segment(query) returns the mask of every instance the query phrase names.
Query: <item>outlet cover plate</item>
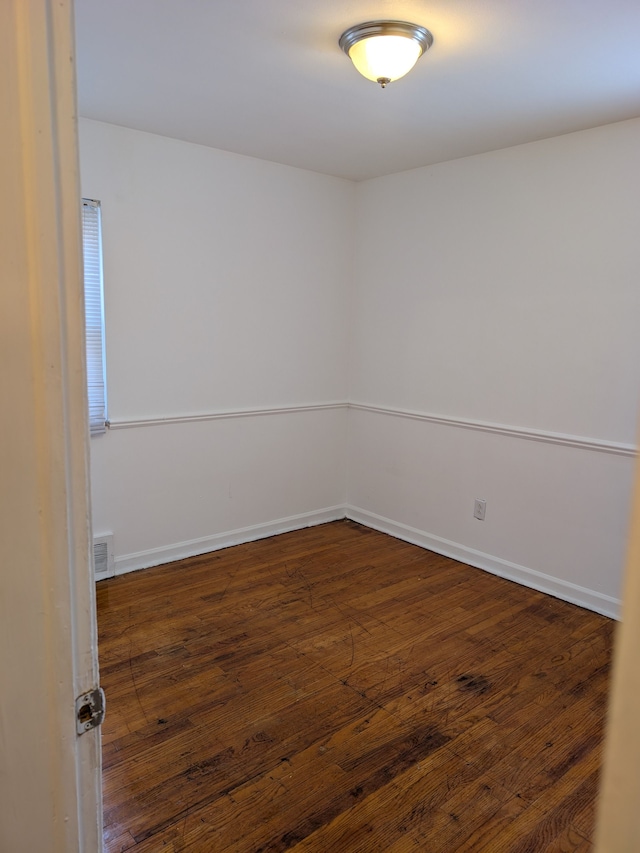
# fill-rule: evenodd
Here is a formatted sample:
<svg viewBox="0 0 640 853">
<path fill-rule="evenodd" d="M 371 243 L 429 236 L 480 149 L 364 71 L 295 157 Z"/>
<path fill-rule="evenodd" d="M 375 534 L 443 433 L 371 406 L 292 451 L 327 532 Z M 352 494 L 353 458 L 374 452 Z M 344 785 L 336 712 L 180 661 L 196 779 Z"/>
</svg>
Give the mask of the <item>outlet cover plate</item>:
<svg viewBox="0 0 640 853">
<path fill-rule="evenodd" d="M 486 509 L 486 500 L 476 499 L 474 502 L 474 517 L 481 521 L 485 521 Z"/>
</svg>

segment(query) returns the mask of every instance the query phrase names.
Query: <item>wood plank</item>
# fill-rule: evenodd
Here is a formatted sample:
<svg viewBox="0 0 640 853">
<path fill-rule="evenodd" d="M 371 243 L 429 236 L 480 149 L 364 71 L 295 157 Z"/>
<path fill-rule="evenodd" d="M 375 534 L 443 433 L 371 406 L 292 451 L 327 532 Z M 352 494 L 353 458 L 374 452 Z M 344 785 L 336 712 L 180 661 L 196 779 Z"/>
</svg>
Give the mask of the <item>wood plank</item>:
<svg viewBox="0 0 640 853">
<path fill-rule="evenodd" d="M 507 853 L 531 851 L 585 851 L 590 849 L 613 632 L 610 620 L 350 522 L 335 522 L 100 582 L 98 592 L 102 682 L 109 700 L 103 735 L 106 851 L 233 851 L 240 853 L 293 850 L 343 853 L 420 850 Z"/>
</svg>

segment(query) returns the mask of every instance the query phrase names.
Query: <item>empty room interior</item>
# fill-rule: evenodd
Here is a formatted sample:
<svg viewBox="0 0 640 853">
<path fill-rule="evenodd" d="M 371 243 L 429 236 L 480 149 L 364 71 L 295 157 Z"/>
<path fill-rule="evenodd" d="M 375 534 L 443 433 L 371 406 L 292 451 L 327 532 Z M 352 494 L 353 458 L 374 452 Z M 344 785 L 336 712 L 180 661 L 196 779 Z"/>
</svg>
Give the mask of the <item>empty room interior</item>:
<svg viewBox="0 0 640 853">
<path fill-rule="evenodd" d="M 639 270 L 640 122 L 639 9 L 629 2 L 422 2 L 229 2 L 75 0 L 81 196 L 99 202 L 101 211 L 107 406 L 106 430 L 90 439 L 93 537 L 108 542 L 108 558 L 97 586 L 101 679 L 108 701 L 103 733 L 105 850 L 112 851 L 429 851 L 585 851 L 594 849 L 594 817 L 613 636 L 620 614 L 637 438 L 640 292 Z M 415 22 L 433 35 L 411 72 L 383 86 L 360 75 L 338 41 L 355 24 L 388 19 Z"/>
</svg>

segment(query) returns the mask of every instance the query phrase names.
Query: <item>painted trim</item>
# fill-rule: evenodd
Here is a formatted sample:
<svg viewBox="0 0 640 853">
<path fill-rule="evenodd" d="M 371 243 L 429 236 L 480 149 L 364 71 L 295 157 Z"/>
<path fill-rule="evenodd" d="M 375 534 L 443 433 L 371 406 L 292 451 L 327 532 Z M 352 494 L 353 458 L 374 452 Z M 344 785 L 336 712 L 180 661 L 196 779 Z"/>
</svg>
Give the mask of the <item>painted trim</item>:
<svg viewBox="0 0 640 853">
<path fill-rule="evenodd" d="M 345 506 L 339 505 L 242 528 L 192 540 L 185 541 L 171 545 L 133 553 L 114 558 L 116 576 L 130 572 L 163 564 L 280 534 L 345 518 Z"/>
<path fill-rule="evenodd" d="M 0 551 L 3 567 L 0 635 L 2 772 L 0 782 L 0 849 L 98 853 L 103 849 L 100 729 L 77 736 L 74 721 L 74 697 L 97 685 L 98 669 L 95 594 L 89 571 L 90 555 L 89 455 L 80 220 L 73 0 L 8 0 L 0 3 L 0 53 L 3 58 L 2 99 L 6 116 L 3 126 L 0 177 L 3 192 L 0 210 L 2 289 L 0 335 L 10 343 L 10 357 L 1 359 L 0 370 L 3 403 L 13 416 L 3 429 L 2 456 L 3 493 L 12 503 L 0 520 Z"/>
<path fill-rule="evenodd" d="M 348 403 L 344 401 L 332 401 L 332 402 L 312 404 L 275 407 L 267 407 L 251 409 L 237 409 L 215 412 L 180 416 L 179 415 L 126 420 L 108 421 L 107 425 L 110 430 L 126 429 L 170 424 L 191 423 L 236 418 L 265 416 L 307 412 L 339 409 L 348 407 Z"/>
<path fill-rule="evenodd" d="M 347 518 L 394 537 L 472 566 L 527 587 L 588 609 L 617 620 L 621 618 L 621 601 L 606 595 L 468 547 L 347 504 L 345 509 Z"/>
<path fill-rule="evenodd" d="M 496 423 L 457 418 L 397 408 L 377 406 L 353 402 L 348 404 L 350 409 L 382 414 L 477 431 L 493 433 L 523 439 L 628 457 L 635 457 L 638 451 L 635 445 L 541 430 L 536 430 Z"/>
<path fill-rule="evenodd" d="M 638 454 L 636 445 L 542 430 L 537 430 L 497 423 L 458 418 L 429 413 L 390 407 L 376 406 L 364 403 L 341 401 L 332 402 L 278 407 L 265 407 L 250 409 L 233 409 L 207 413 L 109 421 L 107 425 L 110 430 L 127 429 L 163 425 L 200 422 L 249 417 L 255 417 L 341 409 L 350 409 L 421 421 L 459 428 L 498 434 L 510 437 L 634 458 Z"/>
<path fill-rule="evenodd" d="M 618 599 L 476 550 L 351 505 L 339 505 L 192 540 L 115 557 L 115 574 L 120 575 L 280 534 L 346 518 L 415 545 L 550 595 L 614 619 L 620 619 L 621 603 Z"/>
</svg>

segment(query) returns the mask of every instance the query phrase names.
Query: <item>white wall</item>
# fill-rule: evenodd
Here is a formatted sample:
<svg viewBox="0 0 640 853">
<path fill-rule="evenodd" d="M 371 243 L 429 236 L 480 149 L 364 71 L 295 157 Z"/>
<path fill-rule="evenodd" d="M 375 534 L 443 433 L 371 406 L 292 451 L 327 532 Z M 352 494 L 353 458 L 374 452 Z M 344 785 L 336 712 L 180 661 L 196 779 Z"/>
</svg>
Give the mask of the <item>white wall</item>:
<svg viewBox="0 0 640 853">
<path fill-rule="evenodd" d="M 358 186 L 354 305 L 350 362 L 352 400 L 385 410 L 385 414 L 367 408 L 350 412 L 349 502 L 364 520 L 489 568 L 609 612 L 616 611 L 624 549 L 638 402 L 640 287 L 640 244 L 637 233 L 640 186 L 640 120 L 634 120 L 365 182 Z M 472 518 L 474 497 L 488 500 L 485 523 Z M 557 433 L 577 437 L 557 444 Z M 427 418 L 409 420 L 407 411 Z"/>
<path fill-rule="evenodd" d="M 92 442 L 95 531 L 114 533 L 118 568 L 124 570 L 344 514 L 366 523 L 604 612 L 617 613 L 632 474 L 640 360 L 637 211 L 640 184 L 640 120 L 625 122 L 357 184 L 101 123 L 81 121 L 82 193 L 103 202 L 109 408 L 115 428 Z M 472 519 L 474 497 L 487 499 L 486 521 Z M 331 403 L 348 399 L 357 404 L 348 411 Z"/>
<path fill-rule="evenodd" d="M 345 504 L 345 409 L 325 408 L 308 411 L 304 407 L 346 399 L 347 294 L 352 275 L 354 184 L 346 181 L 84 119 L 80 123 L 82 193 L 102 201 L 109 417 L 117 428 L 92 441 L 94 531 L 113 534 L 117 566 L 127 568 L 233 541 L 233 530 L 242 529 L 246 538 L 323 517 Z M 256 416 L 190 422 L 188 416 L 239 412 L 258 409 Z M 172 425 L 135 425 L 130 422 L 176 417 Z M 303 411 L 263 414 L 282 407 L 303 407 Z"/>
</svg>

